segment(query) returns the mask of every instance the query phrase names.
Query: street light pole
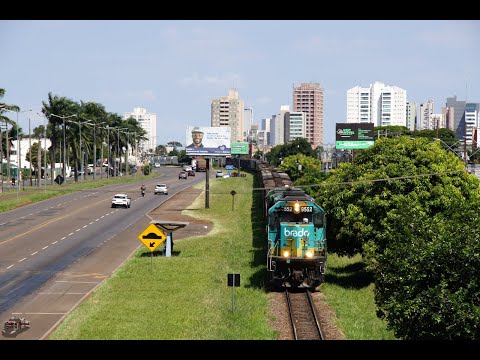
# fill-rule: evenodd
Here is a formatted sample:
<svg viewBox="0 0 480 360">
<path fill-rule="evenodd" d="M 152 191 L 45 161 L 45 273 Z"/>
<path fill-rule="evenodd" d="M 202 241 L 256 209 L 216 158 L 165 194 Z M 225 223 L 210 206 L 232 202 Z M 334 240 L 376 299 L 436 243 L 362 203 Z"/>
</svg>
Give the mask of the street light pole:
<svg viewBox="0 0 480 360">
<path fill-rule="evenodd" d="M 62 165 L 63 169 L 62 174 L 64 179 L 66 179 L 66 134 L 65 123 L 65 119 L 78 116 L 75 114 L 74 114 L 67 116 L 61 116 L 54 114 L 49 114 L 52 116 L 63 119 L 63 167 Z"/>
<path fill-rule="evenodd" d="M 6 111 L 15 112 L 16 114 L 16 121 L 17 151 L 17 182 L 16 180 L 17 202 L 18 202 L 19 193 L 20 173 L 20 144 L 18 128 L 18 116 L 20 112 L 28 112 L 33 110 L 31 109 L 30 109 L 22 111 L 18 111 L 7 109 L 4 110 Z"/>
<path fill-rule="evenodd" d="M 109 132 L 109 125 L 107 125 L 107 179 L 109 179 L 110 167 L 110 149 Z"/>
</svg>

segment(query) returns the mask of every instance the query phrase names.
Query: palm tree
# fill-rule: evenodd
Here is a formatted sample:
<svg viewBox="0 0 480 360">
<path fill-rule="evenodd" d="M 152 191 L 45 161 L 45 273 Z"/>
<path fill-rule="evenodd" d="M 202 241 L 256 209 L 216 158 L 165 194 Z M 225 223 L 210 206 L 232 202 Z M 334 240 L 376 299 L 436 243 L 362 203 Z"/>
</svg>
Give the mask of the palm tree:
<svg viewBox="0 0 480 360">
<path fill-rule="evenodd" d="M 12 143 L 8 136 L 9 132 L 7 128 L 8 124 L 12 125 L 12 130 L 15 122 L 2 114 L 7 110 L 18 111 L 20 110 L 18 106 L 14 105 L 10 105 L 0 102 L 0 173 L 2 185 L 1 189 L 3 190 L 3 154 L 5 151 L 9 156 L 9 151 L 8 153 L 6 150 L 8 144 L 8 147 L 12 146 Z M 6 130 L 5 138 L 5 142 L 2 141 L 3 137 L 2 130 L 2 122 L 4 122 Z M 10 158 L 8 156 L 7 160 L 7 178 L 10 173 Z M 4 97 L 6 90 L 0 87 L 0 99 Z"/>
</svg>

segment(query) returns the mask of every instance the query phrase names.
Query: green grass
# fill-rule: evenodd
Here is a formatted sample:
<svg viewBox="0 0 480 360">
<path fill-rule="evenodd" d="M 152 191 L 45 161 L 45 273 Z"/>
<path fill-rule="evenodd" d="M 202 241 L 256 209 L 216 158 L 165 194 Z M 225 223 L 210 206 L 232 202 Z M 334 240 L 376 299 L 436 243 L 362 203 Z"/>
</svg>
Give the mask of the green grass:
<svg viewBox="0 0 480 360">
<path fill-rule="evenodd" d="M 326 295 L 328 303 L 335 309 L 337 317 L 337 324 L 344 333 L 347 339 L 352 340 L 394 340 L 395 338 L 392 331 L 387 331 L 385 322 L 376 316 L 376 307 L 374 303 L 374 285 L 373 280 L 364 269 L 364 266 L 360 254 L 352 258 L 343 257 L 339 257 L 333 254 L 329 254 L 327 264 L 326 282 L 321 285 L 321 291 Z"/>
<path fill-rule="evenodd" d="M 268 326 L 268 307 L 267 296 L 264 290 L 265 268 L 265 244 L 264 225 L 261 216 L 262 199 L 252 193 L 253 178 L 249 173 L 245 178 L 211 179 L 210 187 L 209 209 L 204 209 L 204 192 L 198 197 L 192 207 L 201 210 L 187 211 L 188 215 L 207 219 L 214 222 L 214 227 L 208 236 L 195 237 L 175 242 L 174 257 L 157 256 L 152 259 L 148 250 L 142 246 L 112 277 L 103 283 L 75 310 L 59 326 L 51 335 L 50 339 L 210 339 L 214 340 L 245 339 L 275 339 L 277 333 Z M 395 339 L 392 332 L 386 331 L 386 324 L 376 317 L 376 309 L 373 297 L 373 281 L 364 270 L 361 257 L 345 258 L 330 254 L 328 260 L 326 282 L 320 288 L 337 315 L 337 324 L 349 340 L 368 340 Z M 47 192 L 42 188 L 20 192 L 20 201 L 7 192 L 0 195 L 0 212 L 30 203 L 71 192 L 122 182 L 132 182 L 153 177 L 139 174 L 137 176 L 83 181 L 63 187 L 56 185 L 47 185 Z M 235 287 L 232 301 L 232 288 L 227 286 L 228 273 L 239 273 L 241 277 L 241 287 Z M 233 209 L 231 190 L 235 190 Z M 199 183 L 195 186 L 202 189 L 205 183 Z"/>
<path fill-rule="evenodd" d="M 263 282 L 265 267 L 264 257 L 255 256 L 258 251 L 265 251 L 255 247 L 251 216 L 253 203 L 252 190 L 253 177 L 249 175 L 243 178 L 216 179 L 210 182 L 209 210 L 202 208 L 204 194 L 200 195 L 193 207 L 202 209 L 194 212 L 196 216 L 214 221 L 214 228 L 208 236 L 195 237 L 175 242 L 174 257 L 157 256 L 152 259 L 148 250 L 141 248 L 108 281 L 104 283 L 63 322 L 49 338 L 54 339 L 200 339 L 223 340 L 246 339 L 274 339 L 276 334 L 267 324 L 268 304 Z M 227 286 L 228 273 L 240 273 L 242 286 L 234 288 L 234 296 L 232 300 L 232 288 Z M 231 189 L 236 191 L 233 211 Z"/>
</svg>

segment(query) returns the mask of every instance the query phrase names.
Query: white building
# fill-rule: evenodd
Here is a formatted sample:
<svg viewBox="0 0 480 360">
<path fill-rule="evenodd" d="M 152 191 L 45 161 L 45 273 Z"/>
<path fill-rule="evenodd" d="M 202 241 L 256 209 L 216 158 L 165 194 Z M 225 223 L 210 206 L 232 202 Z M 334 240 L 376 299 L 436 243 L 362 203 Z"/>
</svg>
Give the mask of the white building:
<svg viewBox="0 0 480 360">
<path fill-rule="evenodd" d="M 306 114 L 303 112 L 290 112 L 289 127 L 289 141 L 292 141 L 298 138 L 306 138 Z"/>
<path fill-rule="evenodd" d="M 433 100 L 429 100 L 425 103 L 421 103 L 419 106 L 417 130 L 432 130 L 436 128 L 436 124 L 434 123 L 433 116 L 434 108 L 434 104 Z"/>
<path fill-rule="evenodd" d="M 406 115 L 407 91 L 396 86 L 389 86 L 380 82 L 376 82 L 365 88 L 358 86 L 347 90 L 347 123 L 372 123 L 376 126 L 407 126 Z"/>
<path fill-rule="evenodd" d="M 131 117 L 135 119 L 139 124 L 146 132 L 145 136 L 148 140 L 140 142 L 139 146 L 139 150 L 143 152 L 148 151 L 148 152 L 152 151 L 156 148 L 157 144 L 157 128 L 156 124 L 157 122 L 157 118 L 155 113 L 148 113 L 146 109 L 138 107 L 134 108 L 133 112 L 129 113 L 128 112 L 124 113 L 124 120 L 125 120 Z"/>
</svg>

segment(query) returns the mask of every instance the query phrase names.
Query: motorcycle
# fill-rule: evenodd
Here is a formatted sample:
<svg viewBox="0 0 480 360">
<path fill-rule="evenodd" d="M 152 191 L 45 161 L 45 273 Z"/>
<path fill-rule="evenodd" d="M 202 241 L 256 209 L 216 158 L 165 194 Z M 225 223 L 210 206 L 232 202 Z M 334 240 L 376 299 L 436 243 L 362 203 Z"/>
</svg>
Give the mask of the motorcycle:
<svg viewBox="0 0 480 360">
<path fill-rule="evenodd" d="M 144 197 L 145 195 L 145 189 L 143 188 L 141 188 L 141 196 Z"/>
</svg>

